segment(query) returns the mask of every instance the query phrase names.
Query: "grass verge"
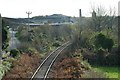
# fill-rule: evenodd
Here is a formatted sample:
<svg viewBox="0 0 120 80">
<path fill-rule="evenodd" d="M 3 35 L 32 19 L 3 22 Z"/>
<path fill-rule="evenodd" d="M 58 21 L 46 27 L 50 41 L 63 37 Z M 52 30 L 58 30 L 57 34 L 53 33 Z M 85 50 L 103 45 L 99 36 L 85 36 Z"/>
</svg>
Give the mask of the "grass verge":
<svg viewBox="0 0 120 80">
<path fill-rule="evenodd" d="M 106 76 L 108 78 L 120 78 L 120 67 L 115 67 L 103 66 L 102 67 L 96 66 L 98 67 L 93 67 L 94 70 L 98 72 L 103 72 Z"/>
</svg>

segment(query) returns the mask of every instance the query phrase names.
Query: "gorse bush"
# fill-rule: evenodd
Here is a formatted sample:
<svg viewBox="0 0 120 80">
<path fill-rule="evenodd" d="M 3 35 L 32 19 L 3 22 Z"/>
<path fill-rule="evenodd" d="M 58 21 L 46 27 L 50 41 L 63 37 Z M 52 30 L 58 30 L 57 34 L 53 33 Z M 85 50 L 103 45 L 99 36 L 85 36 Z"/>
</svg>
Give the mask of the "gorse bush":
<svg viewBox="0 0 120 80">
<path fill-rule="evenodd" d="M 15 58 L 16 57 L 20 54 L 19 50 L 17 49 L 12 49 L 10 52 L 10 56 Z"/>
<path fill-rule="evenodd" d="M 109 52 L 112 48 L 114 44 L 113 40 L 109 38 L 108 38 L 104 35 L 101 33 L 99 33 L 95 38 L 95 43 L 94 43 L 96 48 L 98 49 L 102 47 L 104 49 L 108 49 Z"/>
<path fill-rule="evenodd" d="M 61 46 L 59 45 L 61 44 L 57 41 L 53 43 L 52 46 L 57 47 Z"/>
<path fill-rule="evenodd" d="M 110 51 L 111 50 L 113 45 L 114 45 L 114 43 L 112 39 L 106 38 L 103 44 L 105 44 L 101 46 L 105 49 L 108 49 Z"/>
</svg>

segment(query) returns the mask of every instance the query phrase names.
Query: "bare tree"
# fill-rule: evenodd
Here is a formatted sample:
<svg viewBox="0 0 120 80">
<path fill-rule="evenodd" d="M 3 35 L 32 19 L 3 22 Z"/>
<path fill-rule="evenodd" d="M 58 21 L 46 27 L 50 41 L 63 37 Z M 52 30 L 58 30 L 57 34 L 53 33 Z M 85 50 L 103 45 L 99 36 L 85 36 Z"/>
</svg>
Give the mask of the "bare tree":
<svg viewBox="0 0 120 80">
<path fill-rule="evenodd" d="M 111 8 L 110 8 L 107 13 L 107 10 L 105 8 L 100 5 L 101 6 L 95 7 L 97 8 L 92 8 L 92 26 L 94 27 L 95 31 L 101 31 L 102 28 L 112 29 L 113 24 L 115 17 L 115 10 Z"/>
</svg>

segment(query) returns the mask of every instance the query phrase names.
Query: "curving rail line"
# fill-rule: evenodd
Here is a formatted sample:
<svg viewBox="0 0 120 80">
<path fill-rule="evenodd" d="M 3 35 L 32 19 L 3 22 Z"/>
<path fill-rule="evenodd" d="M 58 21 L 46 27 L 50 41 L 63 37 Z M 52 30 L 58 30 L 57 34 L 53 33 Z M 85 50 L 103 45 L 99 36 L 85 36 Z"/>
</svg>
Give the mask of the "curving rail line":
<svg viewBox="0 0 120 80">
<path fill-rule="evenodd" d="M 35 72 L 30 79 L 31 80 L 33 80 L 39 78 L 45 80 L 47 77 L 50 70 L 50 69 L 55 61 L 56 59 L 63 50 L 71 44 L 69 41 L 63 44 L 63 45 L 59 47 L 48 55 L 44 60 L 39 66 Z"/>
</svg>

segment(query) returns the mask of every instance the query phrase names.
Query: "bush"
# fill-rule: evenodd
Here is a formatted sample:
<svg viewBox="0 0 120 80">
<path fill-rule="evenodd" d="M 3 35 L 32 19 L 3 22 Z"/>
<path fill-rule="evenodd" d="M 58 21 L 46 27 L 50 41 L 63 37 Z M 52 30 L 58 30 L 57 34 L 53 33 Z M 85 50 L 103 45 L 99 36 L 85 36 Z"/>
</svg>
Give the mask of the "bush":
<svg viewBox="0 0 120 80">
<path fill-rule="evenodd" d="M 10 57 L 6 59 L 7 62 L 11 63 L 17 59 Z"/>
<path fill-rule="evenodd" d="M 114 44 L 113 40 L 109 38 L 108 38 L 104 35 L 101 33 L 99 34 L 95 37 L 95 47 L 98 49 L 102 47 L 104 49 L 108 49 L 109 52 L 112 48 Z"/>
<path fill-rule="evenodd" d="M 2 61 L 1 63 L 0 61 L 0 80 L 2 79 L 2 78 L 8 70 L 10 70 L 11 65 L 12 64 L 6 61 Z"/>
<path fill-rule="evenodd" d="M 30 43 L 26 42 L 21 42 L 21 43 L 18 48 L 21 52 L 27 52 L 29 47 L 30 47 Z"/>
<path fill-rule="evenodd" d="M 83 60 L 85 61 L 81 61 L 82 67 L 83 65 L 86 70 L 87 70 L 91 69 L 91 65 L 89 64 L 87 60 Z"/>
<path fill-rule="evenodd" d="M 35 54 L 39 52 L 34 48 L 30 47 L 32 48 L 28 48 L 27 50 L 27 54 L 30 56 L 33 54 Z"/>
<path fill-rule="evenodd" d="M 34 48 L 28 48 L 29 53 L 34 53 L 38 51 Z"/>
<path fill-rule="evenodd" d="M 105 41 L 104 41 L 102 46 L 104 49 L 108 49 L 108 51 L 111 51 L 112 47 L 114 43 L 112 39 L 106 38 Z"/>
<path fill-rule="evenodd" d="M 17 57 L 20 53 L 18 49 L 12 49 L 10 52 L 10 56 L 14 57 L 13 58 Z"/>
<path fill-rule="evenodd" d="M 61 46 L 60 45 L 60 44 L 57 40 L 55 43 L 54 42 L 52 46 L 57 47 Z"/>
<path fill-rule="evenodd" d="M 7 22 L 4 20 L 2 20 L 2 49 L 6 49 L 8 46 L 8 28 L 5 26 L 7 26 Z"/>
</svg>

